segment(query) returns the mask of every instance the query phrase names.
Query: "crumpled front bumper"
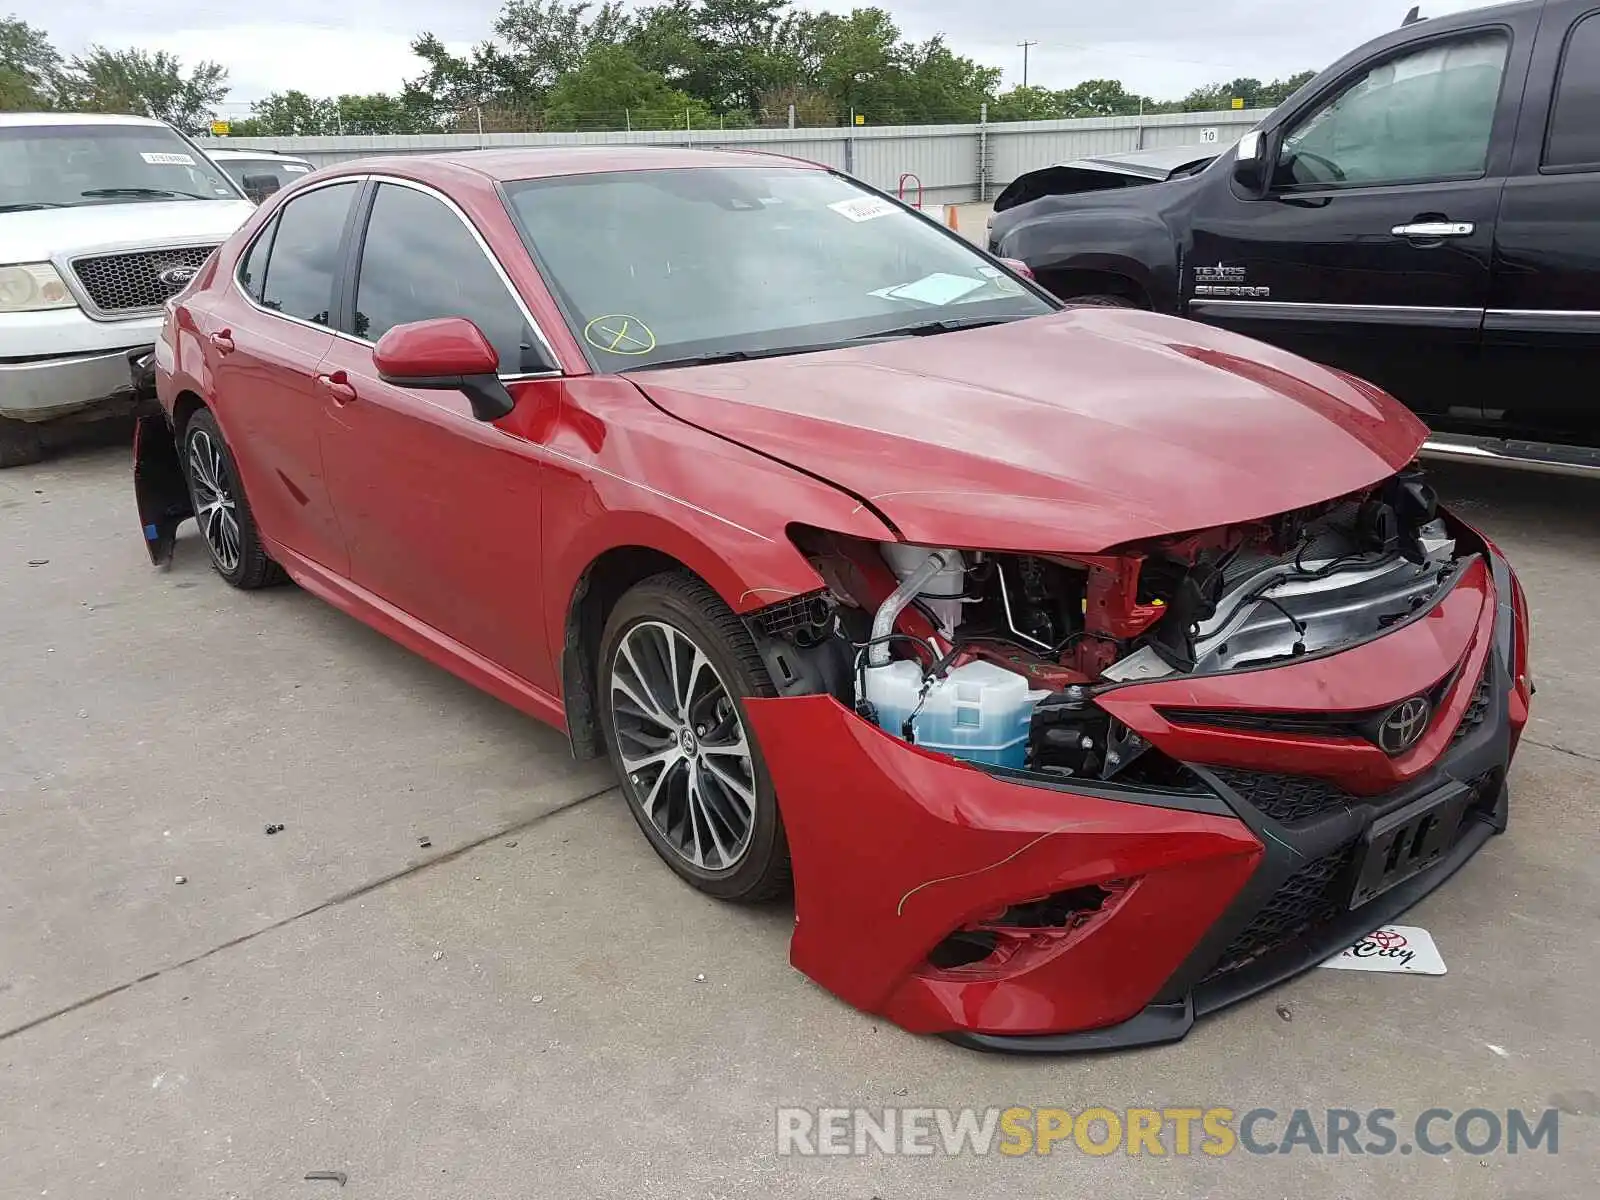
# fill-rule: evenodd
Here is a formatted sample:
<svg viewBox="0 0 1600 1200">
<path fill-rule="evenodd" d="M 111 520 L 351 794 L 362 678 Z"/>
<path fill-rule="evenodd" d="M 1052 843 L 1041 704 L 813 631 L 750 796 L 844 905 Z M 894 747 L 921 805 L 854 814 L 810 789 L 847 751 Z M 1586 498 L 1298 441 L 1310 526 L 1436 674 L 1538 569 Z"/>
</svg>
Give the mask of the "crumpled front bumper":
<svg viewBox="0 0 1600 1200">
<path fill-rule="evenodd" d="M 1272 985 L 1321 961 L 1435 889 L 1506 822 L 1505 772 L 1527 714 L 1526 613 L 1508 567 L 1491 546 L 1480 578 L 1481 618 L 1455 669 L 1486 681 L 1488 701 L 1444 730 L 1426 765 L 1387 792 L 1351 795 L 1311 821 L 1275 821 L 1214 771 L 1195 770 L 1208 786 L 1191 791 L 1079 785 L 986 771 L 890 738 L 826 695 L 747 701 L 749 715 L 780 798 L 795 870 L 796 918 L 790 958 L 797 968 L 857 1008 L 884 1015 L 913 1032 L 937 1032 L 982 1049 L 1045 1052 L 1099 1049 L 1177 1040 L 1200 1016 Z M 1458 835 L 1436 863 L 1352 910 L 1347 903 L 1353 849 L 1373 822 L 1440 788 L 1470 788 Z M 928 955 L 956 932 L 1005 923 L 1004 909 L 1079 889 L 1095 890 L 1105 901 L 1068 926 L 1011 931 L 999 961 L 936 967 Z M 1296 771 L 1295 747 L 1285 746 L 1277 771 Z M 1412 642 L 1437 634 L 1420 623 Z M 1340 655 L 1323 663 L 1337 674 Z"/>
</svg>

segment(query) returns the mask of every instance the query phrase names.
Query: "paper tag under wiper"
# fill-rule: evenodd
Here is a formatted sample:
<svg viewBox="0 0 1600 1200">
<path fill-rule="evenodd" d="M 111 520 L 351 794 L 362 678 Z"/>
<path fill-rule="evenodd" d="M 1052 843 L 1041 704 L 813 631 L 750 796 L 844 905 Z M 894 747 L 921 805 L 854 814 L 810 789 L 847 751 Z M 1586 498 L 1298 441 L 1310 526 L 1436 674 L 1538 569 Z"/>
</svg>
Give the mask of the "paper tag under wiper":
<svg viewBox="0 0 1600 1200">
<path fill-rule="evenodd" d="M 878 297 L 893 300 L 904 300 L 932 305 L 949 304 L 974 291 L 987 286 L 989 281 L 940 272 L 936 272 L 913 282 L 877 290 L 870 294 Z"/>
</svg>

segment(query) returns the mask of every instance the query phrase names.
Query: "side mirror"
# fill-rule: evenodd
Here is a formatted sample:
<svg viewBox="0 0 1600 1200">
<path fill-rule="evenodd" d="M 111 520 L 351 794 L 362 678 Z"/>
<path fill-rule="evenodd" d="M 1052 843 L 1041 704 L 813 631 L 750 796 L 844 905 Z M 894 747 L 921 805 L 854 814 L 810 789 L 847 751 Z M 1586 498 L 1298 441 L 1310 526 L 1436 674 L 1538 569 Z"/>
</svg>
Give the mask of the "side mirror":
<svg viewBox="0 0 1600 1200">
<path fill-rule="evenodd" d="M 510 414 L 515 403 L 498 376 L 498 353 L 475 323 L 463 317 L 443 317 L 397 326 L 386 332 L 374 347 L 373 358 L 381 380 L 391 385 L 416 389 L 461 391 L 469 398 L 475 418 L 489 423 Z"/>
<path fill-rule="evenodd" d="M 1234 181 L 1244 193 L 1252 198 L 1258 198 L 1265 195 L 1272 175 L 1271 153 L 1272 145 L 1263 130 L 1255 129 L 1244 135 L 1237 144 L 1232 172 Z"/>
</svg>

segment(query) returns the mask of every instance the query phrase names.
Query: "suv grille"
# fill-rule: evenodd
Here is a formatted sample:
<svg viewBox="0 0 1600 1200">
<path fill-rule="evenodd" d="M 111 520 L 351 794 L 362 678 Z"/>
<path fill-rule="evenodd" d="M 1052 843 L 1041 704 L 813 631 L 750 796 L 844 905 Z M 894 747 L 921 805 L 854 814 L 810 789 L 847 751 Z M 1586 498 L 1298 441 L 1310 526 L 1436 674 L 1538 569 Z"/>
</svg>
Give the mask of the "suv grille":
<svg viewBox="0 0 1600 1200">
<path fill-rule="evenodd" d="M 1308 820 L 1328 812 L 1372 802 L 1373 799 L 1354 796 L 1330 782 L 1315 777 L 1273 774 L 1243 769 L 1213 766 L 1209 768 L 1221 781 L 1268 818 L 1287 824 Z"/>
<path fill-rule="evenodd" d="M 1347 869 L 1354 858 L 1358 843 L 1351 843 L 1310 862 L 1291 875 L 1244 929 L 1228 945 L 1207 977 L 1211 979 L 1244 966 L 1287 945 L 1312 928 L 1333 919 L 1344 909 Z"/>
<path fill-rule="evenodd" d="M 159 275 L 171 268 L 182 267 L 197 270 L 217 247 L 213 244 L 84 257 L 72 261 L 72 268 L 93 306 L 101 315 L 131 315 L 158 309 L 184 286 L 163 282 Z"/>
</svg>

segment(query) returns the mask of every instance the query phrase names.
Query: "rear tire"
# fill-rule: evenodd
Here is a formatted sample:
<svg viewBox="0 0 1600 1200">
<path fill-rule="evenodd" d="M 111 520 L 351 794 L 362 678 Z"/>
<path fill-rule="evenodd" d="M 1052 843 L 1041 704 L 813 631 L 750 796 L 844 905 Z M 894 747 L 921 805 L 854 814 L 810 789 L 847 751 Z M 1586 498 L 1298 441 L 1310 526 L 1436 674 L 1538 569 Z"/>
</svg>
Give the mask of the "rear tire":
<svg viewBox="0 0 1600 1200">
<path fill-rule="evenodd" d="M 786 836 L 774 788 L 743 708 L 744 698 L 777 694 L 746 627 L 708 585 L 688 572 L 672 572 L 645 579 L 622 596 L 609 617 L 601 641 L 597 675 L 599 706 L 607 747 L 630 811 L 653 849 L 683 879 L 706 894 L 728 901 L 755 903 L 773 899 L 790 891 L 792 876 Z"/>
<path fill-rule="evenodd" d="M 286 577 L 281 569 L 267 554 L 261 540 L 233 456 L 212 413 L 203 408 L 194 413 L 184 428 L 182 462 L 196 519 L 214 569 L 229 585 L 246 591 L 282 582 Z"/>
<path fill-rule="evenodd" d="M 31 424 L 6 418 L 0 418 L 0 470 L 35 463 L 45 458 L 44 441 L 38 429 Z"/>
</svg>

